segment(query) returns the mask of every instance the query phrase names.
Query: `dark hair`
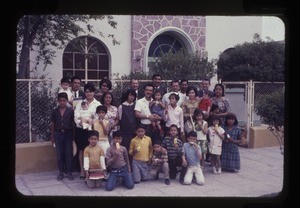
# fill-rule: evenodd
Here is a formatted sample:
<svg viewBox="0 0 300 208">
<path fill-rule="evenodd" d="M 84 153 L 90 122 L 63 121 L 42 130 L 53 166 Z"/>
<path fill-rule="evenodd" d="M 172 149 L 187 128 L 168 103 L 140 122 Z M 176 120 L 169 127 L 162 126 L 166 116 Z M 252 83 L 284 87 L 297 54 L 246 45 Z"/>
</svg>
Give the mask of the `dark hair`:
<svg viewBox="0 0 300 208">
<path fill-rule="evenodd" d="M 179 80 L 175 80 L 175 79 L 171 81 L 170 85 L 172 86 L 173 83 L 179 83 Z"/>
<path fill-rule="evenodd" d="M 236 115 L 233 113 L 228 113 L 225 118 L 225 121 L 224 126 L 227 126 L 227 120 L 232 119 L 234 119 L 234 126 L 237 126 L 238 125 L 238 121 Z"/>
<path fill-rule="evenodd" d="M 188 96 L 189 92 L 193 90 L 195 93 L 195 97 L 197 94 L 197 88 L 194 86 L 189 86 L 186 91 L 186 95 Z"/>
<path fill-rule="evenodd" d="M 152 77 L 152 81 L 155 77 L 159 76 L 162 80 L 162 76 L 159 74 L 153 74 Z"/>
<path fill-rule="evenodd" d="M 114 139 L 116 137 L 121 137 L 122 138 L 121 132 L 122 131 L 118 130 L 112 133 L 114 134 L 112 135 Z"/>
<path fill-rule="evenodd" d="M 89 138 L 93 136 L 97 136 L 95 137 L 99 138 L 99 132 L 94 130 L 90 131 L 89 130 L 88 136 L 89 134 Z"/>
<path fill-rule="evenodd" d="M 110 105 L 114 105 L 114 97 L 112 93 L 110 92 L 107 92 L 103 93 L 103 94 L 100 99 L 101 104 L 105 105 L 104 104 L 104 100 L 107 95 L 111 95 L 112 99 Z"/>
<path fill-rule="evenodd" d="M 203 95 L 206 94 L 210 97 L 212 96 L 212 94 L 210 90 L 206 89 L 204 90 L 203 91 Z"/>
<path fill-rule="evenodd" d="M 152 83 L 148 83 L 144 85 L 143 89 L 145 90 L 147 86 L 150 87 L 148 86 L 152 87 L 153 90 L 154 88 L 154 87 Z"/>
<path fill-rule="evenodd" d="M 157 144 L 157 145 L 161 145 L 162 143 L 162 141 L 158 139 L 154 141 L 153 146 Z"/>
<path fill-rule="evenodd" d="M 178 93 L 171 93 L 169 96 L 169 100 L 171 96 L 174 96 L 177 101 L 181 98 L 179 97 Z"/>
<path fill-rule="evenodd" d="M 79 77 L 75 75 L 75 77 L 74 75 L 71 79 L 71 83 L 72 82 L 76 79 L 80 80 L 81 83 L 81 78 L 79 78 Z"/>
<path fill-rule="evenodd" d="M 136 100 L 136 97 L 137 95 L 135 91 L 131 89 L 129 89 L 123 93 L 121 99 L 122 103 L 128 100 L 129 95 L 132 94 L 134 96 L 134 100 Z"/>
<path fill-rule="evenodd" d="M 67 93 L 63 92 L 62 92 L 58 94 L 58 100 L 61 98 L 66 98 L 64 99 L 68 100 L 68 96 Z"/>
<path fill-rule="evenodd" d="M 225 92 L 224 87 L 222 84 L 218 83 L 219 84 L 216 84 L 213 91 L 215 95 L 215 90 L 217 86 L 220 86 L 222 89 L 222 96 L 226 95 L 223 93 L 225 93 L 224 90 Z"/>
<path fill-rule="evenodd" d="M 174 127 L 177 129 L 178 132 L 178 128 L 176 124 L 171 124 L 169 128 L 170 130 L 173 126 Z"/>
<path fill-rule="evenodd" d="M 210 78 L 208 76 L 202 77 L 201 81 L 202 80 L 203 81 L 209 81 L 209 85 L 210 83 Z"/>
<path fill-rule="evenodd" d="M 70 83 L 70 82 L 69 78 L 65 77 L 63 77 L 60 82 L 61 84 L 64 83 Z"/>
<path fill-rule="evenodd" d="M 197 133 L 195 131 L 191 131 L 187 134 L 187 138 L 190 137 L 197 137 Z"/>
<path fill-rule="evenodd" d="M 163 96 L 163 92 L 159 89 L 156 89 L 152 95 L 152 98 L 155 99 L 155 94 L 160 93 L 161 95 L 162 96 Z"/>
<path fill-rule="evenodd" d="M 140 128 L 144 129 L 146 132 L 146 126 L 143 124 L 139 124 L 136 126 L 136 130 Z"/>
<path fill-rule="evenodd" d="M 85 105 L 87 102 L 83 100 L 81 103 L 81 105 Z"/>
<path fill-rule="evenodd" d="M 93 84 L 89 82 L 90 83 L 85 84 L 84 87 L 84 91 L 85 93 L 87 89 L 88 90 L 91 92 L 95 92 L 95 88 L 94 84 Z"/>
<path fill-rule="evenodd" d="M 98 112 L 102 111 L 106 113 L 107 113 L 107 107 L 104 105 L 99 105 L 98 107 L 97 105 L 96 112 L 96 113 L 100 113 Z"/>
<path fill-rule="evenodd" d="M 100 89 L 103 84 L 107 84 L 108 89 L 111 90 L 112 86 L 112 85 L 111 81 L 107 78 L 103 78 L 99 83 L 99 87 Z"/>
<path fill-rule="evenodd" d="M 202 110 L 198 108 L 194 110 L 194 115 L 193 116 L 195 120 L 196 118 L 200 113 L 204 118 L 204 114 Z"/>
<path fill-rule="evenodd" d="M 219 106 L 217 104 L 213 103 L 211 107 L 211 108 L 210 112 L 214 112 L 215 110 L 219 108 Z"/>
<path fill-rule="evenodd" d="M 210 119 L 210 126 L 214 125 L 213 124 L 214 119 L 215 120 L 218 120 L 219 122 L 220 127 L 222 125 L 222 121 L 220 117 L 216 115 L 213 115 Z"/>
<path fill-rule="evenodd" d="M 181 85 L 183 82 L 187 82 L 188 85 L 188 80 L 186 79 L 181 79 L 180 82 Z"/>
</svg>

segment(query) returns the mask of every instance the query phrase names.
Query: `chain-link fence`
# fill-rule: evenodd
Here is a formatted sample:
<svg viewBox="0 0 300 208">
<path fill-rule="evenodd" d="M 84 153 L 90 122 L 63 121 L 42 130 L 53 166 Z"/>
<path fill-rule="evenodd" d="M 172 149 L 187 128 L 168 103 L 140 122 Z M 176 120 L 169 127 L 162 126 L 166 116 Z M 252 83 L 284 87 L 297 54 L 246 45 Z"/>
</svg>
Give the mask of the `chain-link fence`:
<svg viewBox="0 0 300 208">
<path fill-rule="evenodd" d="M 50 116 L 53 109 L 57 106 L 56 99 L 59 85 L 59 81 L 49 80 L 17 80 L 16 85 L 16 143 L 24 143 L 31 142 L 48 141 L 50 138 Z M 277 83 L 255 82 L 223 82 L 225 89 L 225 94 L 229 101 L 232 110 L 237 116 L 240 126 L 248 131 L 251 126 L 261 125 L 260 117 L 255 114 L 255 102 L 259 96 L 273 92 L 277 90 L 284 89 L 284 83 Z M 115 105 L 118 106 L 121 104 L 121 96 L 125 89 L 129 89 L 129 80 L 121 80 L 112 80 L 112 91 L 115 97 Z M 99 80 L 82 80 L 82 89 L 85 82 L 93 82 L 98 91 L 99 87 Z M 161 83 L 168 91 L 170 91 L 170 86 L 171 80 L 166 80 Z M 189 84 L 199 89 L 199 80 L 189 80 Z M 147 83 L 151 82 L 151 80 L 139 80 L 141 93 L 143 90 L 143 86 Z"/>
</svg>

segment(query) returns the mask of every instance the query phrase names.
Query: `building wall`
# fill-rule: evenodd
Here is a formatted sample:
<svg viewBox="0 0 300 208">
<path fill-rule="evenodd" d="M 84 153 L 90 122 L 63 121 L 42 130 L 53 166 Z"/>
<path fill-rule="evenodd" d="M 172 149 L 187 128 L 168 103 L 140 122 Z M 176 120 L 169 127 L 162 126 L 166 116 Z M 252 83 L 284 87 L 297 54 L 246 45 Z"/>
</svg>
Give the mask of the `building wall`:
<svg viewBox="0 0 300 208">
<path fill-rule="evenodd" d="M 110 63 L 110 71 L 111 77 L 113 73 L 127 74 L 130 73 L 131 69 L 130 59 L 131 43 L 130 41 L 131 37 L 131 16 L 118 15 L 113 17 L 117 24 L 117 29 L 113 29 L 107 22 L 106 20 L 98 21 L 90 20 L 89 24 L 93 25 L 94 33 L 90 33 L 86 32 L 79 34 L 79 36 L 90 35 L 98 39 L 105 44 L 108 49 L 111 56 Z M 40 77 L 41 75 L 45 75 L 47 79 L 51 79 L 59 81 L 62 76 L 62 58 L 64 50 L 56 50 L 56 56 L 52 62 L 52 64 L 47 66 L 45 70 L 43 70 L 43 66 L 39 66 L 37 71 L 31 74 L 31 77 Z M 120 45 L 113 45 L 112 39 L 108 37 L 109 34 L 113 34 L 117 41 L 120 41 Z M 36 51 L 31 51 L 31 60 L 34 60 L 35 55 Z M 101 31 L 104 37 L 101 36 L 98 31 Z M 34 63 L 31 63 L 31 69 L 34 65 Z"/>
<path fill-rule="evenodd" d="M 132 16 L 132 37 L 131 41 L 132 49 L 131 57 L 132 69 L 134 71 L 142 71 L 140 70 L 148 71 L 147 63 L 148 51 L 150 45 L 154 38 L 163 32 L 170 31 L 184 42 L 190 52 L 200 51 L 205 49 L 205 40 L 206 28 L 205 17 L 201 16 L 181 16 L 159 15 L 155 15 L 143 16 L 139 15 L 137 16 Z"/>
</svg>

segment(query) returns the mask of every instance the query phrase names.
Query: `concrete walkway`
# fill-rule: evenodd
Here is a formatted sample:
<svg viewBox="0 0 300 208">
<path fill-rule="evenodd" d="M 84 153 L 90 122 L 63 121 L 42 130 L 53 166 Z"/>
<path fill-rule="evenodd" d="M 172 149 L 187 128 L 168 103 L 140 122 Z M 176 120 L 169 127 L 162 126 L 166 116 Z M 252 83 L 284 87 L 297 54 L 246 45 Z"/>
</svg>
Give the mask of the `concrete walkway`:
<svg viewBox="0 0 300 208">
<path fill-rule="evenodd" d="M 82 180 L 79 179 L 79 173 L 74 173 L 75 178 L 72 182 L 65 178 L 61 181 L 56 180 L 58 173 L 57 171 L 36 173 L 23 175 L 16 175 L 15 179 L 17 191 L 22 195 L 47 196 L 111 196 L 115 197 L 132 196 L 169 197 L 248 197 L 275 196 L 280 193 L 283 187 L 284 171 L 283 165 L 284 161 L 284 157 L 280 152 L 279 147 L 271 147 L 251 149 L 239 147 L 241 158 L 241 170 L 237 173 L 232 173 L 223 171 L 222 174 L 213 174 L 211 165 L 207 164 L 204 170 L 204 174 L 206 182 L 204 186 L 199 186 L 194 183 L 191 185 L 181 185 L 178 180 L 171 180 L 171 185 L 165 185 L 164 180 L 161 175 L 159 180 L 155 180 L 151 179 L 146 182 L 142 182 L 135 185 L 134 189 L 128 190 L 122 186 L 118 186 L 111 192 L 106 191 L 103 186 L 97 189 L 89 189 Z"/>
</svg>

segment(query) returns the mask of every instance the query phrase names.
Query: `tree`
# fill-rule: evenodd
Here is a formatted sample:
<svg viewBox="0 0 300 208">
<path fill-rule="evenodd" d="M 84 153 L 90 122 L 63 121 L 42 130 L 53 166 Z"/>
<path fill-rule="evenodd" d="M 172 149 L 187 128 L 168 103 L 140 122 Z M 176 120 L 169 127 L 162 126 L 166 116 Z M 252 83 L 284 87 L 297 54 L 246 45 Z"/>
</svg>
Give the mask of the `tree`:
<svg viewBox="0 0 300 208">
<path fill-rule="evenodd" d="M 284 90 L 279 90 L 281 91 L 274 92 L 268 95 L 261 95 L 258 99 L 255 105 L 255 110 L 258 115 L 262 118 L 263 122 L 269 125 L 268 129 L 270 130 L 277 139 L 280 145 L 281 154 L 282 152 L 283 154 L 284 134 Z"/>
<path fill-rule="evenodd" d="M 149 64 L 149 69 L 150 75 L 155 74 L 161 74 L 164 79 L 169 79 L 171 80 L 175 78 L 192 80 L 196 80 L 204 76 L 213 77 L 215 73 L 215 60 L 208 61 L 206 57 L 201 57 L 198 52 L 194 53 L 195 54 L 190 54 L 183 50 L 179 50 L 177 53 L 173 53 L 170 51 L 166 53 L 161 56 L 156 58 L 156 61 Z"/>
<path fill-rule="evenodd" d="M 29 70 L 30 56 L 30 50 L 37 50 L 36 65 L 35 67 L 42 61 L 45 67 L 50 64 L 52 59 L 55 55 L 55 51 L 47 46 L 53 46 L 57 48 L 62 48 L 74 37 L 78 36 L 79 33 L 85 30 L 78 24 L 83 22 L 86 26 L 89 32 L 94 32 L 92 25 L 88 24 L 90 19 L 99 20 L 107 19 L 108 24 L 114 28 L 116 28 L 117 23 L 114 21 L 112 16 L 106 15 L 99 16 L 93 15 L 24 15 L 19 21 L 17 28 L 17 44 L 19 48 L 17 53 L 18 59 L 18 69 L 17 78 L 21 79 L 24 78 L 29 78 L 30 68 Z M 107 35 L 112 38 L 114 44 L 118 44 L 118 43 L 112 34 Z M 99 35 L 102 35 L 101 31 Z"/>
<path fill-rule="evenodd" d="M 270 40 L 266 41 L 262 41 L 259 35 L 255 33 L 252 43 L 245 42 L 245 43 L 237 45 L 233 48 L 228 49 L 221 54 L 217 63 L 218 70 L 217 71 L 219 80 L 220 78 L 223 81 L 246 81 L 250 80 L 259 81 L 284 81 L 285 48 L 285 44 L 282 40 L 281 42 Z"/>
</svg>

